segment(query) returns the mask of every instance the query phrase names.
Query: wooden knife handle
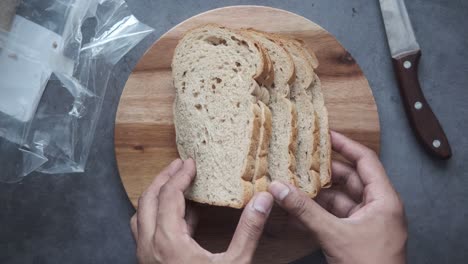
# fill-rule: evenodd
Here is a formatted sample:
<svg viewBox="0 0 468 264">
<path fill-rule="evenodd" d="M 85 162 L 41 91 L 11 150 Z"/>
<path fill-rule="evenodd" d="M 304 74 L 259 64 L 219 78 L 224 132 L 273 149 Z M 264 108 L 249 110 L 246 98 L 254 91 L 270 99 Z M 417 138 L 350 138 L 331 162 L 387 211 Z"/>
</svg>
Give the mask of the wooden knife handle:
<svg viewBox="0 0 468 264">
<path fill-rule="evenodd" d="M 428 152 L 442 159 L 449 159 L 452 154 L 450 145 L 444 132 L 440 124 L 426 100 L 421 89 L 418 78 L 418 64 L 422 53 L 418 51 L 411 54 L 407 54 L 398 58 L 394 58 L 393 62 L 399 85 L 401 97 L 409 120 L 415 134 Z"/>
</svg>

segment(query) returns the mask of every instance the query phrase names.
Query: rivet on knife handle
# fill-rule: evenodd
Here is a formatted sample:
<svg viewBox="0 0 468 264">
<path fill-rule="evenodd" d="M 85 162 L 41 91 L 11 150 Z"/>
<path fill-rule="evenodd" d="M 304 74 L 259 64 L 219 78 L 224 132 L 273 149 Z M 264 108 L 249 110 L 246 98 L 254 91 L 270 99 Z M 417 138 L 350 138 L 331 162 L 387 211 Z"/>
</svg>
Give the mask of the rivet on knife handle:
<svg viewBox="0 0 468 264">
<path fill-rule="evenodd" d="M 393 62 L 399 84 L 400 92 L 405 109 L 411 125 L 417 137 L 428 151 L 437 157 L 444 159 L 450 158 L 452 154 L 450 145 L 444 132 L 440 124 L 426 100 L 421 90 L 418 78 L 418 63 L 422 52 L 418 51 L 413 53 L 403 55 L 393 59 Z"/>
</svg>

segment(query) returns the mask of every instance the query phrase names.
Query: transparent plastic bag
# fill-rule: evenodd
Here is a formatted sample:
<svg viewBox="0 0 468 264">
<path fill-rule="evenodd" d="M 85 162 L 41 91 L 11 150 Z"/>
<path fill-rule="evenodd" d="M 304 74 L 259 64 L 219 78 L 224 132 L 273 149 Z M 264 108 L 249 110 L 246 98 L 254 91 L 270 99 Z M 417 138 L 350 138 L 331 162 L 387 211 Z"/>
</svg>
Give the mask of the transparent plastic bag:
<svg viewBox="0 0 468 264">
<path fill-rule="evenodd" d="M 0 182 L 14 182 L 34 171 L 54 173 L 83 172 L 85 167 L 108 82 L 113 66 L 134 46 L 154 30 L 139 22 L 130 12 L 124 0 L 67 0 L 31 1 L 5 0 L 16 7 L 9 22 L 0 21 L 0 171 Z M 89 21 L 94 22 L 94 34 L 83 39 L 81 27 Z"/>
</svg>

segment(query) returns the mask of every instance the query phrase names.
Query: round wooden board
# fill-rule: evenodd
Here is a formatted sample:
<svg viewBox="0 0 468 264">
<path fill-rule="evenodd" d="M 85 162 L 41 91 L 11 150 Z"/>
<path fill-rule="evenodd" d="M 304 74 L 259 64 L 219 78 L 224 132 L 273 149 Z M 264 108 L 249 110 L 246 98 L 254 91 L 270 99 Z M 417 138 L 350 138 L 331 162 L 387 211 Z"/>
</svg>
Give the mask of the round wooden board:
<svg viewBox="0 0 468 264">
<path fill-rule="evenodd" d="M 117 113 L 115 128 L 115 151 L 122 182 L 131 201 L 136 207 L 138 198 L 159 171 L 178 156 L 175 141 L 172 108 L 174 96 L 171 73 L 171 62 L 174 50 L 179 40 L 187 30 L 206 23 L 216 23 L 235 28 L 253 27 L 264 31 L 285 34 L 304 40 L 309 48 L 316 53 L 320 64 L 317 73 L 321 80 L 329 116 L 331 129 L 338 131 L 366 145 L 379 152 L 380 131 L 378 113 L 372 93 L 367 80 L 353 58 L 330 33 L 304 17 L 282 10 L 268 7 L 252 6 L 234 6 L 209 11 L 190 18 L 173 28 L 161 37 L 144 55 L 130 76 L 121 97 Z M 309 254 L 317 248 L 310 236 L 289 226 L 286 214 L 276 207 L 272 213 L 260 244 L 256 252 L 254 263 L 287 263 Z M 219 252 L 226 249 L 232 236 L 241 211 L 227 208 L 200 206 L 200 222 L 196 236 L 197 241 L 208 250 Z"/>
</svg>

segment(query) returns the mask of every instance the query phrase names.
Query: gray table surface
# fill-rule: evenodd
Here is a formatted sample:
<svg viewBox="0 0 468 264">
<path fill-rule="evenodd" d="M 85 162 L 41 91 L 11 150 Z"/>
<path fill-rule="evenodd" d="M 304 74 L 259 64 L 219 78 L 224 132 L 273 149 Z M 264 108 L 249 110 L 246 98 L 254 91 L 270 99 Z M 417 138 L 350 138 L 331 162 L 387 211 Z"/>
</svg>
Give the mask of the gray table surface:
<svg viewBox="0 0 468 264">
<path fill-rule="evenodd" d="M 257 4 L 281 8 L 297 13 L 318 23 L 334 35 L 347 49 L 359 63 L 370 83 L 378 106 L 382 131 L 381 158 L 394 185 L 401 195 L 405 204 L 409 228 L 408 257 L 409 263 L 466 263 L 468 256 L 468 139 L 468 51 L 468 0 L 407 0 L 407 7 L 423 52 L 419 73 L 422 86 L 428 100 L 444 127 L 453 149 L 453 156 L 451 160 L 444 162 L 430 158 L 417 143 L 406 121 L 394 76 L 380 12 L 377 0 L 249 1 L 184 1 L 128 0 L 129 7 L 140 20 L 155 28 L 155 32 L 141 43 L 119 62 L 110 81 L 89 161 L 84 174 L 52 175 L 32 174 L 18 184 L 0 184 L 0 263 L 135 263 L 135 245 L 127 222 L 134 211 L 122 187 L 116 165 L 113 146 L 113 127 L 118 101 L 127 78 L 140 56 L 159 36 L 178 23 L 193 15 L 217 7 L 241 4 Z M 318 252 L 296 263 L 322 263 L 325 259 Z"/>
</svg>

